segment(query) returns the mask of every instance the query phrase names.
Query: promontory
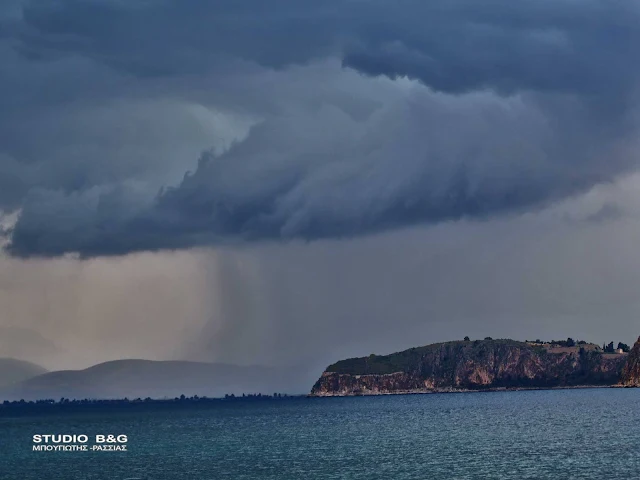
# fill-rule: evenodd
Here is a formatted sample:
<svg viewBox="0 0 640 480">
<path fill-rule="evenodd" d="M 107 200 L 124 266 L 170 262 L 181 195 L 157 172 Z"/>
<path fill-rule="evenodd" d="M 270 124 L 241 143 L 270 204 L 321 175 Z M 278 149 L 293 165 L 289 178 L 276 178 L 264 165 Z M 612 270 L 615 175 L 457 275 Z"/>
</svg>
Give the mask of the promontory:
<svg viewBox="0 0 640 480">
<path fill-rule="evenodd" d="M 311 396 L 338 396 L 436 392 L 454 391 L 594 386 L 618 385 L 629 354 L 620 350 L 608 350 L 589 343 L 522 342 L 504 339 L 469 340 L 465 339 L 413 348 L 388 355 L 378 355 L 342 360 L 329 366 L 314 385 L 311 392 Z M 637 343 L 634 349 L 640 355 L 640 347 Z M 635 372 L 640 368 L 639 363 L 631 369 Z"/>
</svg>

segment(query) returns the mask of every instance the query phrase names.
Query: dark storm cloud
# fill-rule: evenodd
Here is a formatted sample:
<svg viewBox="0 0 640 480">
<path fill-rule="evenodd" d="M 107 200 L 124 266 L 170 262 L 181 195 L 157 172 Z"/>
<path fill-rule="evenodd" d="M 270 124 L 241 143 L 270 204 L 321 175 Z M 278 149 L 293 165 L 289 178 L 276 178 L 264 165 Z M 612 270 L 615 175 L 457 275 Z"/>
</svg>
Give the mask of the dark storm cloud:
<svg viewBox="0 0 640 480">
<path fill-rule="evenodd" d="M 611 2 L 600 0 L 542 0 L 513 3 L 507 0 L 495 0 L 479 3 L 472 0 L 423 2 L 418 0 L 330 0 L 322 2 L 307 0 L 276 0 L 265 2 L 257 0 L 185 1 L 48 0 L 27 3 L 23 12 L 23 22 L 13 30 L 23 52 L 37 57 L 65 52 L 82 54 L 141 75 L 163 75 L 202 71 L 216 67 L 223 57 L 236 57 L 274 67 L 281 67 L 332 54 L 342 55 L 346 64 L 369 74 L 413 77 L 438 90 L 456 92 L 487 88 L 508 92 L 526 89 L 530 90 L 597 93 L 635 84 L 639 69 L 633 60 L 640 38 L 640 10 L 635 2 Z"/>
<path fill-rule="evenodd" d="M 120 155 L 113 161 L 114 141 L 106 142 L 103 154 L 90 148 L 91 159 L 72 161 L 52 150 L 48 170 L 28 168 L 12 194 L 0 195 L 4 208 L 22 207 L 8 250 L 15 255 L 56 255 L 76 251 L 88 256 L 152 249 L 179 248 L 244 240 L 307 239 L 354 236 L 424 223 L 491 216 L 537 208 L 637 168 L 628 146 L 636 136 L 638 64 L 634 55 L 640 44 L 640 9 L 632 2 L 580 1 L 451 1 L 383 0 L 192 1 L 51 0 L 25 3 L 21 16 L 2 18 L 1 28 L 13 62 L 25 68 L 74 62 L 68 81 L 80 70 L 88 79 L 68 88 L 63 72 L 49 88 L 62 101 L 75 93 L 80 102 L 183 96 L 195 85 L 211 85 L 210 103 L 259 114 L 261 121 L 225 153 L 205 154 L 194 171 L 157 194 L 156 182 L 141 186 L 153 173 L 153 161 Z M 14 134 L 6 136 L 10 158 L 37 157 L 33 144 Z M 346 67 L 342 72 L 328 69 L 337 81 L 327 86 L 313 71 L 322 58 L 336 58 Z M 353 71 L 398 80 L 392 87 L 362 93 L 377 79 L 353 76 Z M 6 82 L 31 112 L 38 113 L 38 103 L 30 104 L 14 77 Z M 290 81 L 296 69 L 307 82 L 300 87 Z M 175 164 L 187 170 L 192 159 L 176 158 Z M 7 100 L 11 112 L 22 110 L 20 102 Z M 265 97 L 281 109 L 264 109 Z M 9 116 L 0 121 L 18 131 Z M 423 87 L 399 77 L 418 79 Z M 363 97 L 359 106 L 349 97 Z"/>
<path fill-rule="evenodd" d="M 117 254 L 146 249 L 178 248 L 243 240 L 312 239 L 355 236 L 422 223 L 432 223 L 463 218 L 487 218 L 500 213 L 526 211 L 580 191 L 634 165 L 632 156 L 615 151 L 610 133 L 598 133 L 599 120 L 586 114 L 579 105 L 556 103 L 575 123 L 560 129 L 550 111 L 540 108 L 534 99 L 516 98 L 504 99 L 485 93 L 452 98 L 419 88 L 406 97 L 376 111 L 364 121 L 355 120 L 336 107 L 329 107 L 304 115 L 271 118 L 254 127 L 247 138 L 220 155 L 204 154 L 194 172 L 187 174 L 178 186 L 167 188 L 151 199 L 129 187 L 93 189 L 72 196 L 45 190 L 30 194 L 14 231 L 10 251 L 17 255 L 57 255 L 76 250 L 84 255 Z"/>
<path fill-rule="evenodd" d="M 526 1 L 517 3 L 499 0 L 484 2 L 456 0 L 450 2 L 435 2 L 399 1 L 392 9 L 389 2 L 373 2 L 379 8 L 380 22 L 371 17 L 362 23 L 358 33 L 358 45 L 346 50 L 345 64 L 372 75 L 405 76 L 413 77 L 438 90 L 449 92 L 461 92 L 484 88 L 506 93 L 525 90 L 611 95 L 613 90 L 626 92 L 637 83 L 639 70 L 630 60 L 640 40 L 640 30 L 637 26 L 640 10 L 636 4 L 629 2 L 576 1 Z"/>
<path fill-rule="evenodd" d="M 334 0 L 319 3 L 306 0 L 275 0 L 271 2 L 220 0 L 212 2 L 199 0 L 179 1 L 175 0 L 163 1 L 64 0 L 60 1 L 29 2 L 24 9 L 23 22 L 17 35 L 20 47 L 26 55 L 43 56 L 65 53 L 77 53 L 101 60 L 117 68 L 142 76 L 200 73 L 215 68 L 219 63 L 232 58 L 240 58 L 271 66 L 282 66 L 329 54 L 342 23 L 341 14 L 353 12 L 346 1 Z"/>
</svg>

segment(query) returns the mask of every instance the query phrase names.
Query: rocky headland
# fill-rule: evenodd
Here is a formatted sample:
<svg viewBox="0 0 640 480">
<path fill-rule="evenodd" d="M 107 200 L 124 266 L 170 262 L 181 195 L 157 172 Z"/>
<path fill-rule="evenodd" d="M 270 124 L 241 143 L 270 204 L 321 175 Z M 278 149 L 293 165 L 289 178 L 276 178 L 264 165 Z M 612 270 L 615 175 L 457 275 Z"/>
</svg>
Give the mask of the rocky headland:
<svg viewBox="0 0 640 480">
<path fill-rule="evenodd" d="M 629 354 L 627 362 L 625 364 L 621 375 L 620 384 L 626 386 L 640 387 L 640 337 L 639 337 Z"/>
<path fill-rule="evenodd" d="M 593 344 L 563 348 L 518 341 L 485 339 L 472 341 L 454 341 L 413 348 L 401 352 L 382 356 L 378 355 L 342 360 L 329 366 L 314 385 L 311 392 L 311 396 L 338 396 L 441 392 L 446 391 L 470 391 L 537 388 L 561 388 L 616 385 L 620 382 L 624 368 L 629 382 L 640 380 L 640 347 L 637 342 L 631 354 L 605 353 Z M 627 358 L 634 359 L 631 366 L 627 365 Z"/>
</svg>

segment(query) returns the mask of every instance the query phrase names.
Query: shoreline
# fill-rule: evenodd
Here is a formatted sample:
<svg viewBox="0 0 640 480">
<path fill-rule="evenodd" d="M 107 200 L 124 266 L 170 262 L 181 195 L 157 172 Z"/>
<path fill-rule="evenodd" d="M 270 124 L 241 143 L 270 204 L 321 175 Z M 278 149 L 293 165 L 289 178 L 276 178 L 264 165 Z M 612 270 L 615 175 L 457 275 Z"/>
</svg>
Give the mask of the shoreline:
<svg viewBox="0 0 640 480">
<path fill-rule="evenodd" d="M 427 389 L 402 390 L 385 392 L 340 393 L 311 393 L 306 396 L 309 398 L 322 398 L 380 396 L 401 395 L 422 395 L 450 393 L 454 394 L 473 393 L 507 392 L 560 390 L 608 388 L 640 388 L 632 385 L 610 384 L 612 385 L 581 385 L 565 386 L 543 387 L 496 387 L 480 389 L 447 388 Z"/>
</svg>

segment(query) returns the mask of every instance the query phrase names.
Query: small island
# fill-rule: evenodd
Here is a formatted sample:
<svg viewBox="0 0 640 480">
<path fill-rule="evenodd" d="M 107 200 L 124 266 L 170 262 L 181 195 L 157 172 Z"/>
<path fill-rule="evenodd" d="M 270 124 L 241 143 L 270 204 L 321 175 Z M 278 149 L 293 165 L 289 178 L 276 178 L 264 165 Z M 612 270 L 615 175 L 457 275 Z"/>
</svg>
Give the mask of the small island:
<svg viewBox="0 0 640 480">
<path fill-rule="evenodd" d="M 342 360 L 327 367 L 312 389 L 310 395 L 323 397 L 332 396 L 374 395 L 517 389 L 535 389 L 633 385 L 632 372 L 638 372 L 638 356 L 640 348 L 640 338 L 629 354 L 629 347 L 621 342 L 615 349 L 613 342 L 600 346 L 582 341 L 567 340 L 544 342 L 540 340 L 524 342 L 506 339 L 496 339 L 472 340 L 465 336 L 464 340 L 439 343 L 413 348 L 388 355 L 378 355 Z"/>
</svg>

